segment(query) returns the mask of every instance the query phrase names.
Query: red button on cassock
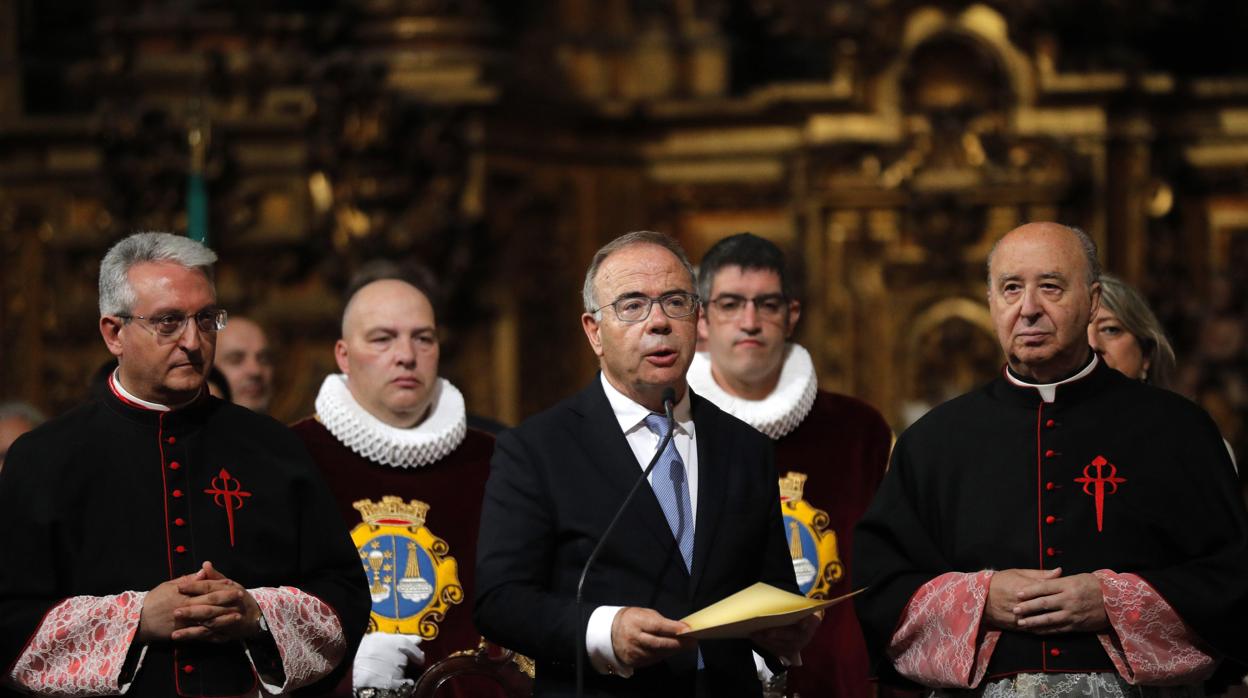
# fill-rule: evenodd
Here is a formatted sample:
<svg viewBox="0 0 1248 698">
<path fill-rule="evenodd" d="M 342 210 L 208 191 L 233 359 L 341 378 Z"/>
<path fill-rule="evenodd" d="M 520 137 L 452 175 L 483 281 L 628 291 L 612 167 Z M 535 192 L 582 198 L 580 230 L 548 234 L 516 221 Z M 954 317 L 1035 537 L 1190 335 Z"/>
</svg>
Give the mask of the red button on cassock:
<svg viewBox="0 0 1248 698">
<path fill-rule="evenodd" d="M 176 461 L 172 461 L 169 465 L 170 470 L 178 470 L 180 467 L 180 463 Z"/>
<path fill-rule="evenodd" d="M 1047 428 L 1054 428 L 1055 426 L 1055 420 L 1051 419 L 1050 419 L 1045 422 L 1046 429 Z"/>
<path fill-rule="evenodd" d="M 175 551 L 179 553 L 185 553 L 186 551 L 186 547 L 181 545 L 175 547 Z"/>
<path fill-rule="evenodd" d="M 1051 547 L 1050 547 L 1046 549 L 1046 555 L 1050 557 L 1052 557 L 1056 555 L 1057 554 L 1055 548 Z"/>
<path fill-rule="evenodd" d="M 1050 458 L 1054 457 L 1056 454 L 1055 450 L 1050 449 L 1045 451 L 1044 455 L 1046 458 Z"/>
<path fill-rule="evenodd" d="M 193 673 L 194 669 L 193 665 L 187 664 L 182 667 L 183 672 L 188 674 Z"/>
<path fill-rule="evenodd" d="M 1052 515 L 1049 515 L 1045 517 L 1045 523 L 1048 524 L 1052 524 L 1056 522 L 1056 517 Z"/>
<path fill-rule="evenodd" d="M 181 490 L 179 489 L 174 489 L 171 494 L 173 498 L 181 498 L 183 494 Z"/>
<path fill-rule="evenodd" d="M 167 444 L 172 444 L 176 443 L 176 437 L 171 436 L 166 439 Z"/>
<path fill-rule="evenodd" d="M 175 526 L 181 527 L 185 525 L 185 520 L 182 518 L 176 518 L 174 521 Z"/>
<path fill-rule="evenodd" d="M 1050 481 L 1045 484 L 1045 489 L 1049 491 L 1051 491 L 1055 489 L 1055 483 Z"/>
<path fill-rule="evenodd" d="M 1049 654 L 1054 657 L 1059 657 L 1062 653 L 1059 648 L 1052 648 L 1049 650 Z"/>
</svg>

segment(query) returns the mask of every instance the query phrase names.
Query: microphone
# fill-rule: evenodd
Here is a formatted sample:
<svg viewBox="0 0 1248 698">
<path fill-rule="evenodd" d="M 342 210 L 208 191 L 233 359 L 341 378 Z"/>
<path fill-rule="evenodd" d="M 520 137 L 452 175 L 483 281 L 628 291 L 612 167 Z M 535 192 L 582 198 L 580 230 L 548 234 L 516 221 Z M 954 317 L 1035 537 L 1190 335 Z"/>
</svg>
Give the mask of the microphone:
<svg viewBox="0 0 1248 698">
<path fill-rule="evenodd" d="M 669 436 L 672 434 L 674 426 L 674 417 L 673 413 L 675 401 L 675 390 L 671 387 L 666 387 L 662 395 L 662 401 L 667 422 Z"/>
<path fill-rule="evenodd" d="M 666 387 L 662 395 L 663 405 L 668 428 L 667 433 L 660 442 L 653 457 L 628 493 L 588 557 L 582 569 L 576 588 L 575 606 L 578 623 L 578 632 L 574 637 L 576 651 L 575 655 L 576 697 L 582 698 L 583 692 L 585 652 L 586 650 L 584 637 L 586 622 L 583 613 L 583 587 L 590 569 L 602 550 L 605 543 L 621 518 L 628 505 L 652 471 L 674 435 L 674 416 L 675 390 L 671 387 Z"/>
</svg>

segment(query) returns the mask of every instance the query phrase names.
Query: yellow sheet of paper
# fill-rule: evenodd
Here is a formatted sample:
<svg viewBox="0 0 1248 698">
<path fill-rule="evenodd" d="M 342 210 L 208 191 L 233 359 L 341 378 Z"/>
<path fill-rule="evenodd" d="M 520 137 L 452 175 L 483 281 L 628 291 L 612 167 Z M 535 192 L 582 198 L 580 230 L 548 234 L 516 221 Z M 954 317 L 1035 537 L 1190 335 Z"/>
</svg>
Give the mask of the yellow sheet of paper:
<svg viewBox="0 0 1248 698">
<path fill-rule="evenodd" d="M 814 600 L 760 582 L 700 610 L 682 619 L 691 628 L 679 634 L 698 639 L 715 639 L 744 638 L 755 631 L 788 625 L 819 610 L 836 604 L 862 591 L 861 589 L 830 600 Z"/>
</svg>

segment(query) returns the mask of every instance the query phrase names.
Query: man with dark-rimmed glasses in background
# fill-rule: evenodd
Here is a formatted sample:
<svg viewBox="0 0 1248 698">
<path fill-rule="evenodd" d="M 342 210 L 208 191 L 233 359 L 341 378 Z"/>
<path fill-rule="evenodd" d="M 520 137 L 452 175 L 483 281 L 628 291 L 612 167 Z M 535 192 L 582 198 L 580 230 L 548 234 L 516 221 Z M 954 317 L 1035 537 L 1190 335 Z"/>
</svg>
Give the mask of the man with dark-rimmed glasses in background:
<svg viewBox="0 0 1248 698">
<path fill-rule="evenodd" d="M 875 407 L 853 397 L 820 389 L 811 355 L 792 339 L 802 310 L 796 282 L 780 248 L 770 241 L 747 232 L 721 239 L 706 252 L 700 265 L 698 289 L 705 305 L 697 327 L 707 350 L 695 355 L 688 374 L 690 388 L 768 436 L 775 446 L 786 532 L 800 590 L 813 598 L 830 598 L 849 592 L 853 527 L 865 511 L 886 470 L 891 438 L 890 428 Z M 866 648 L 851 604 L 830 607 L 812 642 L 803 651 L 803 664 L 788 671 L 787 690 L 803 696 L 870 696 Z M 773 677 L 760 662 L 760 673 L 779 694 L 786 677 Z"/>
<path fill-rule="evenodd" d="M 369 609 L 365 583 L 354 547 L 333 514 L 335 504 L 299 440 L 278 422 L 209 396 L 203 386 L 227 312 L 218 306 L 210 269 L 217 256 L 198 242 L 162 232 L 130 235 L 109 250 L 100 265 L 100 328 L 106 346 L 119 360 L 103 394 L 20 438 L 11 449 L 0 487 L 0 682 L 36 694 L 172 696 L 277 694 L 311 683 L 328 674 L 357 644 Z"/>
</svg>

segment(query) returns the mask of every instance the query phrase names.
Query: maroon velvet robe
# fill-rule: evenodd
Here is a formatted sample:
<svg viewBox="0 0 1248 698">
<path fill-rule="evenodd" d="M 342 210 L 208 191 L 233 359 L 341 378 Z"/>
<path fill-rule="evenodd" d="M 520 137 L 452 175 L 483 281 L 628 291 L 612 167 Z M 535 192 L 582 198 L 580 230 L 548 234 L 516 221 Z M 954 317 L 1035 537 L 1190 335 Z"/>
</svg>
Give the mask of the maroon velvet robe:
<svg viewBox="0 0 1248 698">
<path fill-rule="evenodd" d="M 402 468 L 379 464 L 356 454 L 341 443 L 316 418 L 306 418 L 292 427 L 307 446 L 336 499 L 346 527 L 350 530 L 363 521 L 351 504 L 365 498 L 378 502 L 387 494 L 430 504 L 425 527 L 449 544 L 449 553 L 457 562 L 459 579 L 464 591 L 464 602 L 450 607 L 436 638 L 421 642 L 426 667 L 455 652 L 476 648 L 480 635 L 472 621 L 473 598 L 475 587 L 475 556 L 482 497 L 495 440 L 490 434 L 469 428 L 463 442 L 451 453 L 437 462 L 418 467 Z M 348 680 L 339 690 L 350 696 L 350 684 Z"/>
<path fill-rule="evenodd" d="M 777 472 L 782 476 L 791 470 L 807 474 L 803 498 L 813 506 L 826 512 L 830 518 L 829 529 L 837 535 L 838 551 L 846 573 L 830 590 L 832 597 L 853 591 L 850 585 L 853 528 L 865 511 L 882 479 L 887 466 L 891 440 L 891 430 L 878 411 L 866 403 L 851 397 L 819 390 L 811 411 L 793 431 L 774 442 Z M 802 652 L 803 665 L 789 670 L 788 689 L 803 696 L 838 696 L 853 698 L 870 696 L 869 662 L 862 634 L 851 603 L 843 603 L 829 609 L 813 640 Z"/>
</svg>

